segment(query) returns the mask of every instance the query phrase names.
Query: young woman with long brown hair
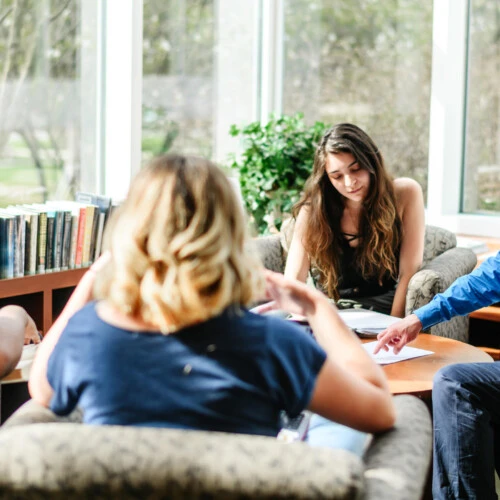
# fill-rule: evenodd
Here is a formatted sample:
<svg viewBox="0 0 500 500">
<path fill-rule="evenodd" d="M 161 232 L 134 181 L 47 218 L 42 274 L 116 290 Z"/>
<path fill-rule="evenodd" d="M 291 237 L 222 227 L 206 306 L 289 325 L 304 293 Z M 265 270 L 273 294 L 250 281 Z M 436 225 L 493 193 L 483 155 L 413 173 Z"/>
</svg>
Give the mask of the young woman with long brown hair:
<svg viewBox="0 0 500 500">
<path fill-rule="evenodd" d="M 285 276 L 305 281 L 310 270 L 318 285 L 333 299 L 353 299 L 366 307 L 399 317 L 404 317 L 406 294 L 409 280 L 422 264 L 424 241 L 424 208 L 422 190 L 417 182 L 408 178 L 392 179 L 386 170 L 382 154 L 371 138 L 356 125 L 342 122 L 326 132 L 317 148 L 313 169 L 302 197 L 293 212 L 296 219 L 293 236 L 286 264 Z"/>
</svg>

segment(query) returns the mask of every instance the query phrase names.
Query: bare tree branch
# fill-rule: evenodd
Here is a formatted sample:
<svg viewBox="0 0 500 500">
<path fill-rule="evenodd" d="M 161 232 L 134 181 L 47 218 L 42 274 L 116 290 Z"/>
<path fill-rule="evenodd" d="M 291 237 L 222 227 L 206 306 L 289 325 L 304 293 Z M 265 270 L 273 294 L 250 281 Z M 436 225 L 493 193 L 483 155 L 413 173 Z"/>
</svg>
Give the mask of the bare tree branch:
<svg viewBox="0 0 500 500">
<path fill-rule="evenodd" d="M 61 33 L 59 37 L 52 41 L 52 46 L 56 46 L 61 42 L 66 39 L 71 34 L 76 31 L 78 24 L 76 21 L 75 23 L 71 24 L 66 31 L 62 32 Z"/>
<path fill-rule="evenodd" d="M 38 142 L 34 133 L 27 127 L 22 129 L 17 130 L 17 132 L 24 140 L 30 152 L 38 174 L 39 182 L 43 189 L 44 202 L 46 201 L 47 193 L 47 188 L 44 169 L 43 168 L 43 164 L 39 154 L 40 146 Z"/>
<path fill-rule="evenodd" d="M 72 0 L 67 0 L 65 4 L 62 6 L 60 10 L 48 18 L 49 23 L 51 23 L 57 19 L 64 11 L 68 6 Z"/>
<path fill-rule="evenodd" d="M 18 0 L 14 0 L 11 10 L 13 13 L 13 17 L 14 19 L 10 26 L 7 45 L 5 51 L 7 55 L 4 65 L 4 69 L 2 75 L 1 83 L 0 104 L 0 109 L 2 109 L 2 104 L 5 90 L 5 86 L 10 70 L 12 58 L 12 47 L 14 46 L 15 34 L 15 21 L 17 13 L 18 7 Z"/>
<path fill-rule="evenodd" d="M 0 15 L 0 24 L 4 22 L 4 21 L 9 15 L 13 10 L 13 8 L 11 7 L 9 7 L 4 14 Z"/>
</svg>

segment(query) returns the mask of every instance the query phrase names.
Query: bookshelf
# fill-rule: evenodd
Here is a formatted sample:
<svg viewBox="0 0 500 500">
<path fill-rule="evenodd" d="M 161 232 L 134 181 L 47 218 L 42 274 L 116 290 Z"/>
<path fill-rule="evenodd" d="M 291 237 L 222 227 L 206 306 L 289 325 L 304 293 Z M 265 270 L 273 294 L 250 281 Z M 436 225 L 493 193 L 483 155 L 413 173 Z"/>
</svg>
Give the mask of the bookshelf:
<svg viewBox="0 0 500 500">
<path fill-rule="evenodd" d="M 72 292 L 83 275 L 87 271 L 87 267 L 68 270 L 0 280 L 0 306 L 12 304 L 23 306 L 33 318 L 38 328 L 45 334 L 64 307 Z"/>
</svg>

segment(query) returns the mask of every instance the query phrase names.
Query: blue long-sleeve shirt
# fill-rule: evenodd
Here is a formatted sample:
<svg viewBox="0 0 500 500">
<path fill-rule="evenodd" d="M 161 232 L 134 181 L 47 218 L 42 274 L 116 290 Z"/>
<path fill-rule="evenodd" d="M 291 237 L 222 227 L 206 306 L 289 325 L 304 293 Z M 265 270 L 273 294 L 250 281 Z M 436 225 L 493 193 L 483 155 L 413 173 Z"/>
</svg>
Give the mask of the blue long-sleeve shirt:
<svg viewBox="0 0 500 500">
<path fill-rule="evenodd" d="M 437 295 L 426 305 L 413 312 L 422 323 L 422 328 L 426 329 L 441 322 L 449 320 L 455 316 L 463 316 L 482 307 L 485 307 L 500 301 L 500 251 L 494 256 L 488 258 L 479 267 L 469 274 L 461 277 L 454 281 L 446 291 Z"/>
</svg>

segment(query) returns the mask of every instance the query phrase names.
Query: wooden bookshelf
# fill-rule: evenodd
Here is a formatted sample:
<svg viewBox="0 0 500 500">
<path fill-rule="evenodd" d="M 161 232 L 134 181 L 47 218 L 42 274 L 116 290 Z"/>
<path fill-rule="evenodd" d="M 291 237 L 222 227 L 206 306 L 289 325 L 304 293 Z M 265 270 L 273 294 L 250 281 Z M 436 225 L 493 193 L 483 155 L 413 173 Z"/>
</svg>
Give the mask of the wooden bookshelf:
<svg viewBox="0 0 500 500">
<path fill-rule="evenodd" d="M 60 313 L 80 279 L 88 268 L 80 268 L 69 270 L 0 280 L 0 307 L 11 304 L 19 305 L 25 308 L 33 318 L 38 328 L 45 334 Z"/>
</svg>

